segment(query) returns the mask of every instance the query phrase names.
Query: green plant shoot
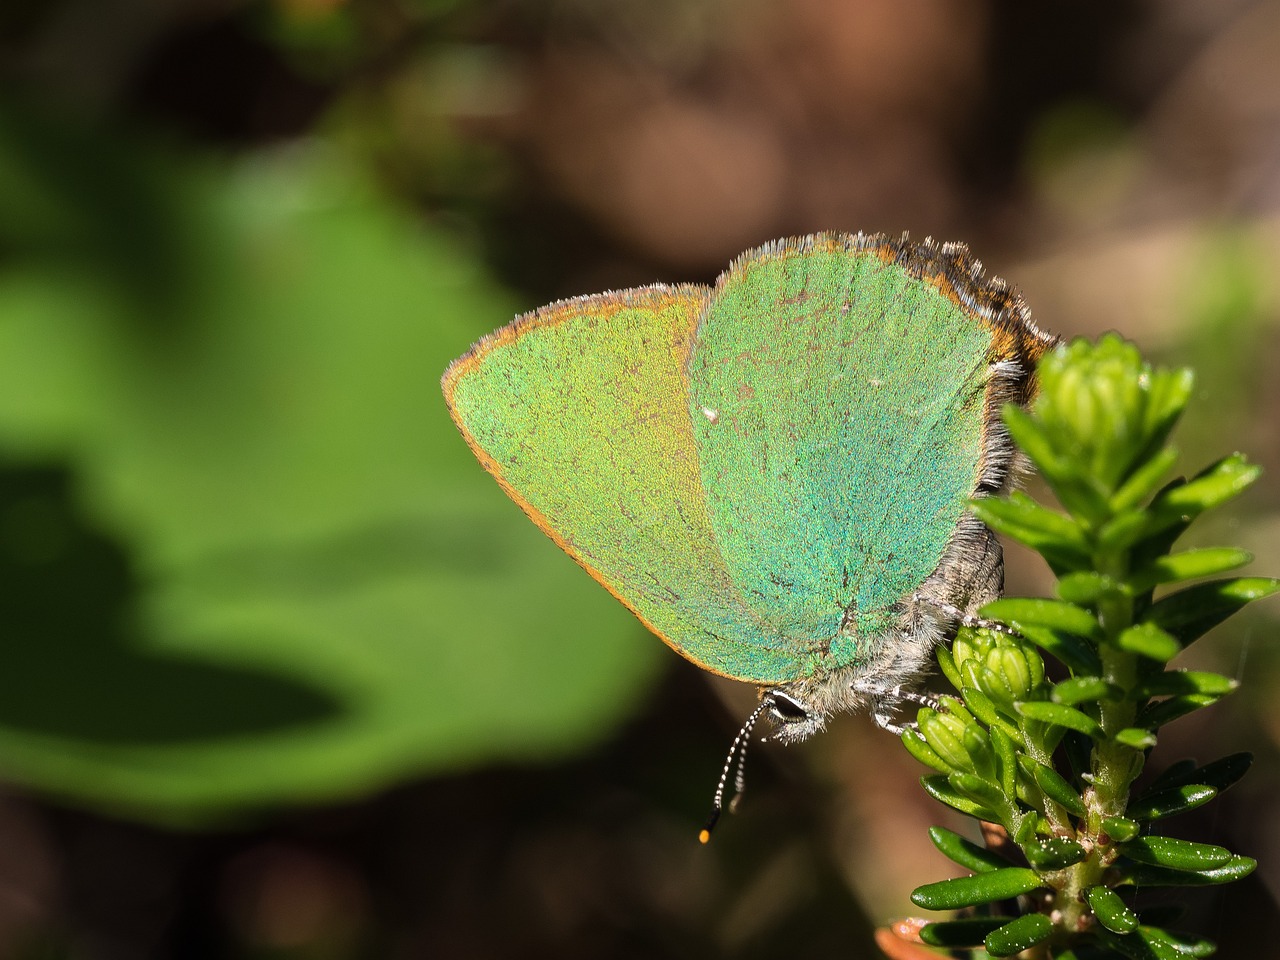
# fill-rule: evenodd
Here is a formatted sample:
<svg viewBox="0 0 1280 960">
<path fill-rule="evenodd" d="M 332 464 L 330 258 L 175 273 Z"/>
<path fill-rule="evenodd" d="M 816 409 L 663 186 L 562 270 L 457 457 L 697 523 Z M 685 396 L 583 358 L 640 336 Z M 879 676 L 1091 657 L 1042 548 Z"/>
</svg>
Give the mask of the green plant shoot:
<svg viewBox="0 0 1280 960">
<path fill-rule="evenodd" d="M 907 750 L 936 772 L 921 781 L 929 795 L 1009 836 L 998 854 L 939 827 L 930 832 L 935 846 L 972 875 L 919 886 L 911 896 L 916 905 L 933 910 L 965 909 L 967 916 L 924 926 L 920 936 L 927 944 L 970 951 L 969 957 L 1207 957 L 1214 944 L 1149 923 L 1129 903 L 1132 888 L 1221 884 L 1249 875 L 1256 861 L 1217 846 L 1162 836 L 1158 821 L 1208 802 L 1243 776 L 1251 757 L 1239 753 L 1204 765 L 1178 764 L 1136 797 L 1132 790 L 1163 725 L 1216 702 L 1235 688 L 1236 682 L 1219 674 L 1169 668 L 1169 662 L 1191 643 L 1242 607 L 1280 589 L 1276 579 L 1252 577 L 1210 579 L 1248 564 L 1250 555 L 1232 547 L 1174 550 L 1175 542 L 1198 516 L 1243 492 L 1261 472 L 1236 453 L 1188 479 L 1167 480 L 1178 454 L 1166 440 L 1191 396 L 1192 372 L 1150 367 L 1132 345 L 1111 334 L 1095 344 L 1079 340 L 1048 355 L 1040 365 L 1040 394 L 1029 412 L 1011 406 L 1003 412 L 1012 436 L 1051 488 L 1064 512 L 1044 507 L 1022 493 L 974 502 L 973 509 L 991 528 L 1040 552 L 1057 578 L 1057 599 L 999 599 L 983 613 L 1014 631 L 962 630 L 951 648 L 938 650 L 939 666 L 959 696 L 920 711 L 916 727 L 902 734 Z M 1046 673 L 1046 655 L 1063 667 Z"/>
</svg>

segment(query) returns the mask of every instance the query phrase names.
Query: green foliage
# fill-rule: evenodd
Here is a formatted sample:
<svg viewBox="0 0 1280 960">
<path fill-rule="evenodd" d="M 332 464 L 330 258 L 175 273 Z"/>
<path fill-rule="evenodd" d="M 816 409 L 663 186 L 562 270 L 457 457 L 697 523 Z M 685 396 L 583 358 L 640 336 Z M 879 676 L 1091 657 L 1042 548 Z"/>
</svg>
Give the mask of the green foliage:
<svg viewBox="0 0 1280 960">
<path fill-rule="evenodd" d="M 562 756 L 604 735 L 632 708 L 665 656 L 627 613 L 539 534 L 476 465 L 440 402 L 438 378 L 447 362 L 517 309 L 455 239 L 398 211 L 331 151 L 298 149 L 214 165 L 90 132 L 0 117 L 0 375 L 0 766 L 5 778 L 83 804 L 175 822 L 222 815 L 255 805 L 357 795 L 406 776 L 516 758 Z"/>
<path fill-rule="evenodd" d="M 942 671 L 959 693 L 936 710 L 923 708 L 903 739 L 908 751 L 937 772 L 922 779 L 926 792 L 947 805 L 1004 829 L 1022 859 L 1017 864 L 938 827 L 930 834 L 937 848 L 973 875 L 929 884 L 915 890 L 912 900 L 926 909 L 966 909 L 971 916 L 924 927 L 925 943 L 973 949 L 972 957 L 1026 954 L 1033 957 L 1109 956 L 1143 958 L 1206 956 L 1213 946 L 1145 922 L 1127 903 L 1124 888 L 1220 884 L 1248 875 L 1256 862 L 1221 847 L 1156 834 L 1157 821 L 1207 803 L 1244 774 L 1251 758 L 1241 753 L 1199 767 L 1189 760 L 1171 767 L 1137 798 L 1131 790 L 1164 724 L 1216 702 L 1236 688 L 1235 682 L 1218 674 L 1169 668 L 1169 661 L 1211 628 L 1248 603 L 1280 589 L 1278 580 L 1243 576 L 1185 585 L 1188 580 L 1222 574 L 1248 563 L 1249 555 L 1232 547 L 1174 551 L 1174 543 L 1196 517 L 1241 493 L 1260 473 L 1240 455 L 1226 457 L 1191 479 L 1165 480 L 1177 456 L 1166 440 L 1192 394 L 1190 371 L 1152 369 L 1130 344 L 1109 335 L 1095 345 L 1077 340 L 1043 360 L 1040 395 L 1030 412 L 1011 407 L 1004 412 L 1011 433 L 1042 474 L 1066 512 L 1050 510 L 1018 492 L 1004 500 L 980 500 L 973 509 L 994 529 L 1041 552 L 1058 578 L 1058 600 L 1001 599 L 983 611 L 1015 631 L 963 630 L 949 650 L 937 652 Z M 1044 655 L 1058 659 L 1068 677 L 1054 683 L 1045 672 Z M 1001 913 L 999 901 L 1017 902 L 1016 914 Z"/>
</svg>

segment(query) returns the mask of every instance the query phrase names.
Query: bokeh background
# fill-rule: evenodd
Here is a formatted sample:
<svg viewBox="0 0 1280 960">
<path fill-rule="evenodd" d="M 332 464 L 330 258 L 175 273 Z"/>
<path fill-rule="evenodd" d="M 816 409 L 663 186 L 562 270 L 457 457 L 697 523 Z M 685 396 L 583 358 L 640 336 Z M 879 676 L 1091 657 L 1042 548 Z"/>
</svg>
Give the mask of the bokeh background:
<svg viewBox="0 0 1280 960">
<path fill-rule="evenodd" d="M 712 680 L 668 651 L 525 521 L 475 463 L 447 419 L 437 386 L 444 365 L 479 335 L 554 298 L 654 281 L 709 281 L 738 251 L 779 236 L 836 228 L 959 239 L 1024 292 L 1040 325 L 1070 337 L 1120 329 L 1159 362 L 1194 364 L 1200 389 L 1179 438 L 1188 471 L 1237 448 L 1268 468 L 1262 483 L 1194 538 L 1251 548 L 1259 574 L 1280 572 L 1280 281 L 1280 4 L 1273 0 L 1077 0 L 194 0 L 7 0 L 0 8 L 0 942 L 0 956 L 20 958 L 694 957 L 873 956 L 872 927 L 911 911 L 908 890 L 954 870 L 926 841 L 927 824 L 960 825 L 914 785 L 921 771 L 893 739 L 853 717 L 801 748 L 755 748 L 745 804 L 705 849 L 695 842 L 729 740 L 754 699 L 750 688 Z M 1177 827 L 1261 860 L 1248 883 L 1191 895 L 1186 925 L 1221 941 L 1223 957 L 1280 956 L 1279 667 L 1275 605 L 1230 621 L 1185 658 L 1243 680 L 1238 696 L 1169 728 L 1152 763 L 1252 749 L 1259 761 L 1242 785 Z M 1010 551 L 1010 591 L 1049 589 L 1037 559 Z"/>
</svg>

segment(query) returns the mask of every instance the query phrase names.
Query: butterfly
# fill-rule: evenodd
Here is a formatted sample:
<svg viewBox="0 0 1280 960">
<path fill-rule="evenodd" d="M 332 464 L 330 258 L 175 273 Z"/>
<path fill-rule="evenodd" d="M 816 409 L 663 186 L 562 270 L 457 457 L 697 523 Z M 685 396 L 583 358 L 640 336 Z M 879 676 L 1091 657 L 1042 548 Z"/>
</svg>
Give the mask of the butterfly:
<svg viewBox="0 0 1280 960">
<path fill-rule="evenodd" d="M 921 673 L 933 647 L 1003 590 L 1002 549 L 991 531 L 968 510 L 970 500 L 1008 490 L 1019 462 L 999 412 L 1005 403 L 1026 405 L 1034 394 L 1036 364 L 1058 340 L 1036 328 L 1021 297 L 985 271 L 964 245 L 872 235 L 820 234 L 767 244 L 740 255 L 712 286 L 660 284 L 564 300 L 529 313 L 481 340 L 444 373 L 443 390 L 451 415 L 482 465 L 537 525 L 673 649 L 705 670 L 759 686 L 761 698 L 738 740 L 767 712 L 784 742 L 807 738 L 839 712 L 866 709 L 887 728 L 906 685 Z"/>
</svg>

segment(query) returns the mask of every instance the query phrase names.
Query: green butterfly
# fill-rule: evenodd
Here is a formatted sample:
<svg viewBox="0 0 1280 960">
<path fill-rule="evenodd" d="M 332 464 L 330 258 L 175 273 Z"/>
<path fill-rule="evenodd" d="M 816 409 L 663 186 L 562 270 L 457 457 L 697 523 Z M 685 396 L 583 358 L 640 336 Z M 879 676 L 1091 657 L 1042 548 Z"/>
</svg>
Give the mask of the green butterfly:
<svg viewBox="0 0 1280 960">
<path fill-rule="evenodd" d="M 1023 300 L 998 279 L 986 277 L 965 246 L 863 235 L 824 234 L 769 244 L 739 256 L 711 287 L 658 285 L 561 301 L 528 314 L 482 340 L 447 369 L 442 386 L 452 415 L 479 460 L 535 523 L 677 652 L 709 671 L 761 686 L 761 703 L 738 738 L 743 742 L 761 713 L 770 713 L 783 740 L 807 738 L 837 712 L 871 707 L 878 722 L 893 729 L 891 712 L 938 642 L 1002 591 L 1003 571 L 1000 543 L 966 508 L 970 499 L 1004 492 L 1014 477 L 1016 454 L 999 415 L 1004 403 L 1026 404 L 1034 393 L 1036 362 L 1057 340 L 1033 326 Z"/>
</svg>

